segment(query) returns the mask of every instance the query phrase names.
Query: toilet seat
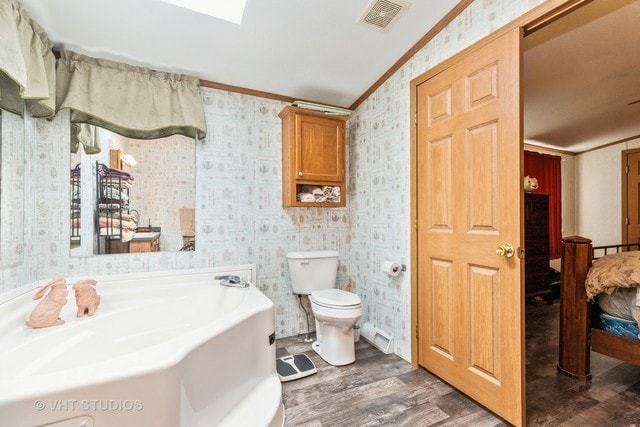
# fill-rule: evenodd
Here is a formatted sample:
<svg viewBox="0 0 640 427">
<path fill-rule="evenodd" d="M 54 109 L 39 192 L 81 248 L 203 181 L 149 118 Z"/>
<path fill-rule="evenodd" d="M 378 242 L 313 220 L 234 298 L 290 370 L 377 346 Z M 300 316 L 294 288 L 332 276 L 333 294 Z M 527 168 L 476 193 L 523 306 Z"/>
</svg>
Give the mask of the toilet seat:
<svg viewBox="0 0 640 427">
<path fill-rule="evenodd" d="M 338 289 L 324 289 L 326 290 L 313 291 L 309 298 L 312 303 L 325 308 L 350 310 L 359 308 L 361 305 L 361 300 L 356 294 Z"/>
</svg>

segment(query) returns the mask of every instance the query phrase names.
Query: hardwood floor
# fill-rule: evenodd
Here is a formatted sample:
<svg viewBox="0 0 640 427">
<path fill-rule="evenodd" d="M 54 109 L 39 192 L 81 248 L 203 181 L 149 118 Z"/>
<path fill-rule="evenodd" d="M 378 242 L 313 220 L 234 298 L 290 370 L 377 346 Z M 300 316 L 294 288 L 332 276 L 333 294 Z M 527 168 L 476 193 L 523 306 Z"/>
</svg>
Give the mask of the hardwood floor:
<svg viewBox="0 0 640 427">
<path fill-rule="evenodd" d="M 362 340 L 356 344 L 356 363 L 342 367 L 331 367 L 313 351 L 301 336 L 277 340 L 277 357 L 305 352 L 317 366 L 318 373 L 305 378 L 283 383 L 283 397 L 287 426 L 331 427 L 350 426 L 502 426 L 507 424 L 482 407 L 423 369 L 416 369 L 396 355 L 386 355 Z M 557 302 L 552 305 L 526 305 L 527 390 L 527 417 L 529 426 L 640 426 L 640 367 L 623 363 L 592 352 L 592 368 L 593 380 L 589 383 L 573 380 L 556 372 L 559 306 Z"/>
</svg>

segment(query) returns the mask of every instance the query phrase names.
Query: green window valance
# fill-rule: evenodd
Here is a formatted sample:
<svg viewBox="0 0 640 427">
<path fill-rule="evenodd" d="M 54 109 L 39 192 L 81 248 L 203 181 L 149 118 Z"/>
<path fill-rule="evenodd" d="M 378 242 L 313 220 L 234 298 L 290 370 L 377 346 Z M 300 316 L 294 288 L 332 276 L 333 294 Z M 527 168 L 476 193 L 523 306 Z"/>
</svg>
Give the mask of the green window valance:
<svg viewBox="0 0 640 427">
<path fill-rule="evenodd" d="M 19 2 L 14 0 L 1 0 L 0 5 L 0 108 L 22 116 L 26 108 L 33 117 L 52 117 L 55 113 L 55 96 L 56 92 L 55 59 L 51 49 L 52 45 L 44 32 L 23 8 Z"/>
<path fill-rule="evenodd" d="M 177 134 L 199 139 L 206 137 L 206 128 L 204 112 L 198 79 L 190 76 L 156 71 L 141 67 L 90 57 L 69 51 L 62 51 L 57 68 L 57 109 L 70 109 L 71 124 L 81 123 L 99 126 L 130 138 L 143 139 L 155 139 Z"/>
</svg>

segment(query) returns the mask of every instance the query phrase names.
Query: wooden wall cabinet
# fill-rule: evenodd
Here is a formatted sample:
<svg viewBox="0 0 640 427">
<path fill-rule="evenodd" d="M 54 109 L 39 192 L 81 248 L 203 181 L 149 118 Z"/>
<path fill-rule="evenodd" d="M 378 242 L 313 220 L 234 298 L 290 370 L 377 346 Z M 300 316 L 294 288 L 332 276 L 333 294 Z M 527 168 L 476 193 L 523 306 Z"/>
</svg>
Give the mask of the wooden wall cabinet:
<svg viewBox="0 0 640 427">
<path fill-rule="evenodd" d="M 283 201 L 283 206 L 328 207 L 342 207 L 346 205 L 345 168 L 345 122 L 350 117 L 343 115 L 329 115 L 322 112 L 288 106 L 278 114 L 282 121 Z M 301 202 L 297 200 L 297 195 L 303 185 L 326 186 L 338 186 L 340 190 L 340 202 Z"/>
<path fill-rule="evenodd" d="M 524 230 L 525 252 L 525 297 L 541 296 L 550 304 L 552 301 L 552 292 L 550 286 L 549 273 L 550 269 L 549 232 L 549 215 L 548 202 L 549 196 L 545 194 L 540 194 L 526 193 L 524 197 Z"/>
</svg>

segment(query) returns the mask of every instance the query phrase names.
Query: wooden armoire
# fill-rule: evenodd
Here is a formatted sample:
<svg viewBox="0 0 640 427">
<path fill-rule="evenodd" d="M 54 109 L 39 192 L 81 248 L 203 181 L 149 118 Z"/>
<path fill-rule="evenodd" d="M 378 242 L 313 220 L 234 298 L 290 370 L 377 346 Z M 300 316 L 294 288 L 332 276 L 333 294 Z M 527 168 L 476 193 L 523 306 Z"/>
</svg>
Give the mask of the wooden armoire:
<svg viewBox="0 0 640 427">
<path fill-rule="evenodd" d="M 552 291 L 550 287 L 550 276 L 549 227 L 549 195 L 543 194 L 525 193 L 524 200 L 524 237 L 525 259 L 525 298 L 539 296 L 543 298 L 550 304 L 552 300 Z"/>
</svg>

